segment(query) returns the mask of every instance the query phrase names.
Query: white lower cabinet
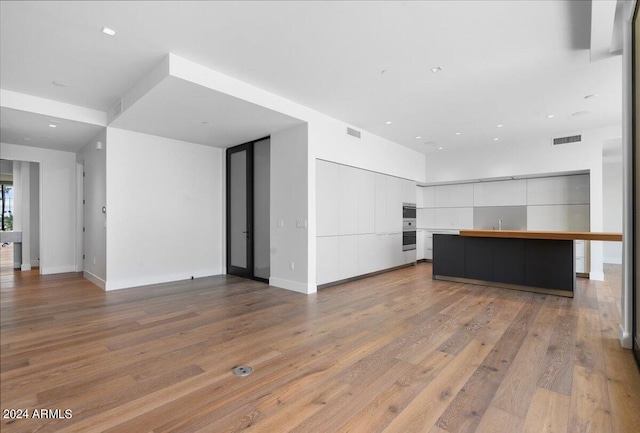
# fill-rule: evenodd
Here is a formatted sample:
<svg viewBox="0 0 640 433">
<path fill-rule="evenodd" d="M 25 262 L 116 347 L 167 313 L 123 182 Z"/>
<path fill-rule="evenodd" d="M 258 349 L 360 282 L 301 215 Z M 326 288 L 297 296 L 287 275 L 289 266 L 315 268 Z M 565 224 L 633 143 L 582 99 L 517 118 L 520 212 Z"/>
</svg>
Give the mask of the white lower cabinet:
<svg viewBox="0 0 640 433">
<path fill-rule="evenodd" d="M 589 245 L 589 241 L 583 240 L 574 240 L 575 254 L 575 258 L 576 260 L 575 265 L 575 269 L 576 273 L 580 273 L 585 274 L 589 272 L 589 262 L 588 258 L 589 256 L 588 251 Z"/>
<path fill-rule="evenodd" d="M 426 232 L 423 230 L 417 230 L 416 243 L 416 260 L 421 260 L 425 259 L 426 247 Z"/>
<path fill-rule="evenodd" d="M 316 284 L 320 285 L 339 280 L 340 278 L 340 259 L 339 255 L 340 245 L 340 236 L 325 236 L 316 238 L 316 248 L 317 252 L 316 261 L 317 264 L 316 269 Z"/>
<path fill-rule="evenodd" d="M 429 260 L 433 260 L 433 232 L 426 232 L 425 241 L 425 259 Z"/>
<path fill-rule="evenodd" d="M 358 275 L 364 275 L 376 271 L 376 267 L 377 253 L 375 249 L 376 241 L 376 234 L 364 234 L 358 236 Z"/>
<path fill-rule="evenodd" d="M 339 259 L 340 279 L 350 278 L 358 275 L 358 253 L 359 255 L 358 241 L 359 235 L 351 235 L 347 236 L 339 236 Z"/>
<path fill-rule="evenodd" d="M 404 264 L 404 254 L 402 248 L 402 232 L 396 232 L 387 234 L 388 242 L 388 248 L 391 253 L 390 256 L 390 264 L 384 268 L 400 266 Z"/>
<path fill-rule="evenodd" d="M 374 248 L 373 248 L 375 256 L 374 259 L 374 271 L 381 270 L 390 267 L 391 260 L 391 253 L 389 250 L 389 246 L 388 237 L 386 233 L 376 233 L 374 239 Z"/>
</svg>

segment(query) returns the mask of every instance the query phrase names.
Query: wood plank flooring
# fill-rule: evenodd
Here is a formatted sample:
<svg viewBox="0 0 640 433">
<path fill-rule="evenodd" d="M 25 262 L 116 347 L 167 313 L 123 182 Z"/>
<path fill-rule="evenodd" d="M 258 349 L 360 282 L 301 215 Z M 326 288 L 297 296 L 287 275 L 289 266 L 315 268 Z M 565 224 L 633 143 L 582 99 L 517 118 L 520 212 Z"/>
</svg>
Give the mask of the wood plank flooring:
<svg viewBox="0 0 640 433">
<path fill-rule="evenodd" d="M 629 351 L 621 348 L 617 339 L 619 316 L 619 267 L 608 267 L 606 283 L 579 279 L 575 299 L 431 280 L 431 264 L 422 264 L 323 290 L 309 297 L 228 275 L 105 293 L 77 274 L 41 276 L 36 273 L 4 270 L 0 278 L 1 351 L 1 409 L 29 409 L 30 419 L 1 419 L 1 432 L 366 432 L 419 432 L 442 433 L 475 432 L 559 432 L 636 433 L 640 425 L 640 375 Z M 233 377 L 231 368 L 246 364 L 256 368 L 248 377 Z M 44 413 L 55 418 L 33 419 L 32 410 L 61 410 Z M 64 419 L 65 409 L 72 410 L 72 417 Z"/>
</svg>

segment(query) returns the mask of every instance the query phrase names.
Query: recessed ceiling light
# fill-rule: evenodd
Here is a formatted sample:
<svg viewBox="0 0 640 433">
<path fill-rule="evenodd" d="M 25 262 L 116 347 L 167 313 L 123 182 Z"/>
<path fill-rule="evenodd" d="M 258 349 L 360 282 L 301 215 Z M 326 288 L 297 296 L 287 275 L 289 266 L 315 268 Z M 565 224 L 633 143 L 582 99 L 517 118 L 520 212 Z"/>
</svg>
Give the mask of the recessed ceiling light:
<svg viewBox="0 0 640 433">
<path fill-rule="evenodd" d="M 49 124 L 48 126 L 52 128 L 56 128 L 57 126 L 57 125 L 53 123 L 49 123 Z"/>
<path fill-rule="evenodd" d="M 417 136 L 414 138 L 418 139 L 421 139 L 421 136 Z"/>
<path fill-rule="evenodd" d="M 499 128 L 500 128 L 504 126 L 501 124 L 497 124 L 499 125 L 495 125 Z"/>
<path fill-rule="evenodd" d="M 437 66 L 433 68 L 431 68 L 431 72 L 434 73 L 435 73 L 439 72 L 443 70 L 442 67 L 438 66 Z"/>
<path fill-rule="evenodd" d="M 553 114 L 548 114 L 547 117 L 548 118 L 550 119 L 555 117 L 555 115 Z"/>
<path fill-rule="evenodd" d="M 441 146 L 437 146 L 436 149 L 439 150 L 443 150 L 443 147 Z"/>
<path fill-rule="evenodd" d="M 63 87 L 67 87 L 67 84 L 63 82 L 59 81 L 54 81 L 51 83 L 55 86 L 65 88 Z"/>
<path fill-rule="evenodd" d="M 591 114 L 591 112 L 589 111 L 580 111 L 572 113 L 573 118 L 574 117 L 580 117 L 585 116 Z"/>
<path fill-rule="evenodd" d="M 499 141 L 499 137 L 498 139 L 497 137 L 492 140 L 494 141 Z"/>
<path fill-rule="evenodd" d="M 389 125 L 393 122 L 390 121 L 386 121 L 385 124 Z"/>
<path fill-rule="evenodd" d="M 101 30 L 104 34 L 111 36 L 114 36 L 116 33 L 116 31 L 110 28 L 106 27 L 103 26 Z"/>
<path fill-rule="evenodd" d="M 587 95 L 583 98 L 586 99 L 591 99 L 596 98 L 600 95 L 598 94 L 589 94 L 591 95 Z"/>
<path fill-rule="evenodd" d="M 387 71 L 388 70 L 383 70 L 382 69 L 381 74 L 385 74 Z"/>
<path fill-rule="evenodd" d="M 461 132 L 456 132 L 455 135 L 457 136 L 461 135 Z"/>
</svg>

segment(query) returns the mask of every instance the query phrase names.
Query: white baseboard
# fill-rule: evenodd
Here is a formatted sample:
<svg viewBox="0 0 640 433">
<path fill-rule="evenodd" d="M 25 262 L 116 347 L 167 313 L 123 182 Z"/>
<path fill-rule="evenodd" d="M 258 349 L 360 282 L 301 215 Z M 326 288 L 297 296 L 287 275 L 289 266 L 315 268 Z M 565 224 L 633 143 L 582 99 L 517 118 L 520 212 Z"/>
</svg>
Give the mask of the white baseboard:
<svg viewBox="0 0 640 433">
<path fill-rule="evenodd" d="M 31 264 L 29 263 L 27 264 L 22 264 L 20 267 L 21 271 L 30 271 L 31 269 Z"/>
<path fill-rule="evenodd" d="M 628 332 L 625 332 L 621 325 L 620 326 L 620 342 L 623 348 L 632 349 L 632 334 Z"/>
<path fill-rule="evenodd" d="M 83 270 L 83 277 L 99 287 L 104 290 L 105 290 L 106 285 L 106 281 L 101 278 L 90 272 L 85 270 L 84 272 Z"/>
<path fill-rule="evenodd" d="M 114 279 L 105 282 L 105 291 L 118 290 L 171 282 L 188 280 L 192 277 L 197 278 L 220 275 L 219 269 L 211 269 L 213 270 L 189 271 L 182 273 L 146 276 L 137 278 L 116 280 Z"/>
<path fill-rule="evenodd" d="M 68 265 L 64 266 L 44 267 L 41 267 L 41 274 L 43 275 L 54 274 L 63 273 L 76 272 L 75 267 L 75 265 Z"/>
<path fill-rule="evenodd" d="M 287 280 L 279 278 L 271 277 L 269 280 L 269 285 L 276 287 L 301 293 L 306 294 L 311 294 L 317 292 L 317 288 L 315 285 Z"/>
<path fill-rule="evenodd" d="M 39 267 L 40 263 L 41 262 L 37 259 L 33 260 L 31 260 L 31 266 L 34 267 Z"/>
<path fill-rule="evenodd" d="M 617 264 L 621 265 L 622 263 L 622 258 L 620 257 L 604 257 L 603 259 L 603 263 L 608 264 Z"/>
<path fill-rule="evenodd" d="M 604 281 L 604 272 L 592 272 L 594 271 L 590 272 L 589 277 L 590 280 L 600 281 Z"/>
</svg>

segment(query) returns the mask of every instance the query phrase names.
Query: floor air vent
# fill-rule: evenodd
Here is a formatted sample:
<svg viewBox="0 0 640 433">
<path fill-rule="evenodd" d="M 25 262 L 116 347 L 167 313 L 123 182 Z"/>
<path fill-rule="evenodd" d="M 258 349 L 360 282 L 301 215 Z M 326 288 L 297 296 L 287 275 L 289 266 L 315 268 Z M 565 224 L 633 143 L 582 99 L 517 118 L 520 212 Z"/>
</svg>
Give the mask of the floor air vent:
<svg viewBox="0 0 640 433">
<path fill-rule="evenodd" d="M 360 139 L 361 137 L 361 132 L 352 128 L 348 127 L 347 128 L 347 134 L 357 138 Z"/>
<path fill-rule="evenodd" d="M 577 142 L 581 142 L 581 135 L 572 135 L 574 136 L 570 136 L 553 138 L 552 143 L 554 145 L 560 145 L 564 144 Z"/>
</svg>

